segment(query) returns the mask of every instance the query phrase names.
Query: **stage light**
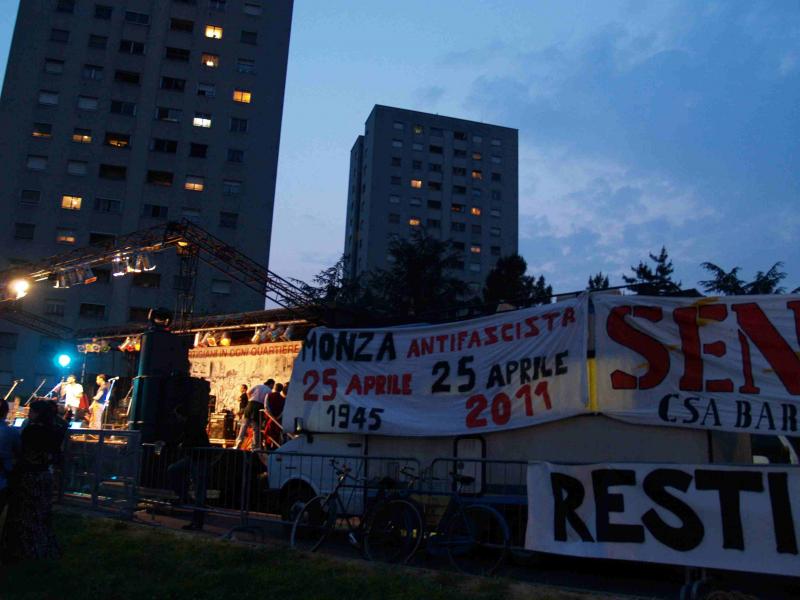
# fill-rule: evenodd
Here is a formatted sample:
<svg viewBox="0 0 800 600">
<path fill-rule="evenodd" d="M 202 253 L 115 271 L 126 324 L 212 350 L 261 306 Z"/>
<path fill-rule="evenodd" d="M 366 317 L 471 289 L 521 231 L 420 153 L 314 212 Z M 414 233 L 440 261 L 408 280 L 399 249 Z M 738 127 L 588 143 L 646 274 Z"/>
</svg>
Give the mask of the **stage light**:
<svg viewBox="0 0 800 600">
<path fill-rule="evenodd" d="M 202 333 L 198 332 L 197 332 L 194 337 L 193 347 L 199 347 L 203 338 L 203 337 Z"/>
<path fill-rule="evenodd" d="M 294 333 L 294 329 L 293 325 L 288 325 L 281 336 L 281 340 L 282 339 L 286 341 L 291 341 L 293 333 Z"/>
<path fill-rule="evenodd" d="M 277 342 L 280 338 L 284 332 L 284 328 L 279 326 L 272 329 L 271 334 L 271 339 L 273 342 Z"/>
<path fill-rule="evenodd" d="M 152 271 L 156 269 L 156 265 L 153 263 L 149 253 L 145 252 L 140 252 L 136 258 L 134 268 L 135 266 L 135 272 L 148 272 Z"/>
<path fill-rule="evenodd" d="M 216 347 L 217 345 L 217 341 L 216 334 L 214 333 L 209 333 L 206 342 L 209 347 Z"/>
<path fill-rule="evenodd" d="M 229 334 L 230 333 L 224 332 L 221 337 L 219 343 L 222 346 L 226 346 L 226 347 L 231 345 L 231 338 Z"/>
<path fill-rule="evenodd" d="M 76 270 L 83 284 L 89 284 L 97 282 L 97 277 L 94 273 L 91 268 L 86 267 L 86 268 L 81 267 Z"/>
<path fill-rule="evenodd" d="M 15 279 L 10 282 L 8 287 L 10 291 L 16 298 L 16 299 L 20 299 L 27 295 L 30 288 L 30 282 L 25 279 Z"/>
<path fill-rule="evenodd" d="M 118 256 L 113 259 L 112 264 L 112 276 L 117 277 L 125 276 L 128 271 L 127 264 L 127 260 L 122 256 Z"/>
<path fill-rule="evenodd" d="M 261 342 L 261 338 L 262 332 L 261 328 L 256 328 L 253 335 L 250 340 L 252 344 L 257 344 Z"/>
<path fill-rule="evenodd" d="M 140 273 L 143 271 L 139 265 L 139 259 L 138 255 L 133 255 L 126 260 L 126 269 L 127 273 Z"/>
<path fill-rule="evenodd" d="M 54 287 L 60 289 L 67 289 L 70 287 L 68 278 L 66 272 L 59 272 L 56 278 L 56 282 Z"/>
<path fill-rule="evenodd" d="M 63 368 L 67 368 L 70 364 L 72 359 L 71 358 L 68 354 L 60 354 L 57 358 L 57 362 L 59 366 Z"/>
<path fill-rule="evenodd" d="M 78 269 L 73 269 L 66 272 L 65 274 L 68 286 L 69 287 L 75 286 L 83 283 L 83 279 L 81 274 L 79 273 Z"/>
</svg>

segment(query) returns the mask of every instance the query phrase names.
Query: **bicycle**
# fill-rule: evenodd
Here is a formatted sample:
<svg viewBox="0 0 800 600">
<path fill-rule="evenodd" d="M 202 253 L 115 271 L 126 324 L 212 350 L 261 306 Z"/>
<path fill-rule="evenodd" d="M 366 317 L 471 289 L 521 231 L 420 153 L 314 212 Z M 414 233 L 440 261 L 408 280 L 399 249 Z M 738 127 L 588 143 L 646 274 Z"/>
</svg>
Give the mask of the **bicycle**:
<svg viewBox="0 0 800 600">
<path fill-rule="evenodd" d="M 349 515 L 339 493 L 347 479 L 364 484 L 369 484 L 366 480 L 354 478 L 348 465 L 340 466 L 334 458 L 330 462 L 337 475 L 336 486 L 328 493 L 315 496 L 305 504 L 295 519 L 292 528 L 290 542 L 292 548 L 312 552 L 316 551 L 333 532 L 346 532 L 348 541 L 360 550 L 367 560 L 382 560 L 388 562 L 403 562 L 415 552 L 420 542 L 422 518 L 412 502 L 403 498 L 381 497 L 360 520 L 358 526 L 352 523 L 353 515 Z M 372 533 L 372 543 L 368 545 L 363 543 L 365 530 Z M 390 485 L 385 478 L 380 483 L 382 496 Z"/>
</svg>

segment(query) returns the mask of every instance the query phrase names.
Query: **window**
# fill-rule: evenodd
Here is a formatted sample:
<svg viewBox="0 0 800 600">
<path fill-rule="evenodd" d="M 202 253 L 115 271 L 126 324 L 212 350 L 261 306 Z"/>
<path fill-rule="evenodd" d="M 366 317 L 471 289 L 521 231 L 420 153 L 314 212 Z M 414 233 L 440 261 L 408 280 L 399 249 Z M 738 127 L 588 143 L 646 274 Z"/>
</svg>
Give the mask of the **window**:
<svg viewBox="0 0 800 600">
<path fill-rule="evenodd" d="M 63 244 L 75 244 L 77 235 L 74 229 L 62 228 L 57 228 L 56 233 L 56 242 Z"/>
<path fill-rule="evenodd" d="M 429 209 L 436 210 L 441 210 L 442 206 L 442 202 L 437 200 L 428 200 L 427 202 L 427 206 Z"/>
<path fill-rule="evenodd" d="M 197 90 L 197 95 L 207 97 L 214 97 L 216 92 L 215 85 L 210 83 L 198 83 Z"/>
<path fill-rule="evenodd" d="M 186 89 L 185 88 L 186 80 L 177 78 L 163 76 L 161 79 L 161 89 L 182 92 Z"/>
<path fill-rule="evenodd" d="M 456 140 L 463 141 L 467 139 L 467 135 L 465 132 L 455 131 L 454 132 L 454 139 Z"/>
<path fill-rule="evenodd" d="M 412 197 L 409 201 L 409 205 L 411 206 L 418 207 L 422 205 L 422 203 L 421 198 L 417 197 Z"/>
<path fill-rule="evenodd" d="M 393 185 L 401 185 L 401 181 L 402 181 L 400 176 L 391 176 L 390 179 L 390 183 Z M 413 188 L 413 183 L 412 186 Z"/>
<path fill-rule="evenodd" d="M 208 144 L 192 143 L 191 142 L 189 156 L 197 158 L 206 158 L 208 150 Z"/>
<path fill-rule="evenodd" d="M 109 284 L 111 281 L 111 270 L 108 268 L 92 268 L 92 271 L 97 279 L 96 283 L 103 284 Z"/>
<path fill-rule="evenodd" d="M 146 178 L 147 183 L 167 187 L 171 186 L 173 182 L 173 173 L 166 171 L 148 170 Z"/>
<path fill-rule="evenodd" d="M 233 117 L 230 121 L 230 131 L 233 132 L 241 132 L 239 133 L 247 132 L 248 127 L 248 123 L 247 119 L 237 118 Z"/>
<path fill-rule="evenodd" d="M 114 81 L 119 83 L 123 83 L 135 85 L 139 85 L 140 83 L 141 77 L 140 73 L 136 72 L 129 71 L 117 70 L 115 72 Z"/>
<path fill-rule="evenodd" d="M 473 197 L 480 198 L 482 195 L 482 190 L 479 188 L 473 188 L 471 189 L 472 195 Z"/>
<path fill-rule="evenodd" d="M 464 204 L 457 203 L 453 203 L 451 206 L 451 211 L 454 212 L 460 213 L 465 211 L 465 207 L 466 208 Z"/>
<path fill-rule="evenodd" d="M 99 103 L 98 98 L 94 97 L 84 96 L 78 96 L 77 103 L 77 107 L 82 110 L 86 110 L 93 111 L 98 109 Z"/>
<path fill-rule="evenodd" d="M 74 13 L 75 4 L 75 0 L 58 0 L 56 10 L 59 12 Z"/>
<path fill-rule="evenodd" d="M 240 89 L 235 89 L 233 92 L 233 101 L 241 103 L 247 103 L 247 104 L 251 103 L 252 96 L 251 92 L 246 90 Z"/>
<path fill-rule="evenodd" d="M 414 142 L 412 145 L 412 150 L 415 151 L 423 151 L 424 147 L 423 144 Z"/>
<path fill-rule="evenodd" d="M 161 276 L 159 273 L 150 272 L 134 273 L 132 280 L 132 284 L 134 287 L 147 288 L 159 288 Z"/>
<path fill-rule="evenodd" d="M 452 244 L 455 250 L 463 251 L 465 248 L 464 242 L 456 241 L 452 242 Z"/>
<path fill-rule="evenodd" d="M 246 2 L 244 5 L 244 13 L 253 16 L 257 16 L 261 15 L 263 10 L 261 5 L 256 3 Z"/>
<path fill-rule="evenodd" d="M 500 156 L 493 155 L 492 157 L 491 155 L 491 162 L 494 164 L 501 164 L 502 162 L 502 160 Z"/>
<path fill-rule="evenodd" d="M 26 161 L 26 165 L 28 169 L 35 170 L 42 170 L 46 169 L 47 165 L 47 156 L 32 155 L 28 155 Z"/>
<path fill-rule="evenodd" d="M 144 25 L 149 25 L 149 15 L 142 13 L 131 11 L 126 11 L 124 17 L 126 22 L 135 24 Z"/>
<path fill-rule="evenodd" d="M 466 227 L 464 223 L 452 222 L 451 225 L 451 231 L 456 232 L 464 232 L 466 228 Z"/>
<path fill-rule="evenodd" d="M 41 193 L 39 190 L 22 190 L 20 194 L 20 200 L 21 204 L 28 206 L 36 206 L 40 203 Z"/>
<path fill-rule="evenodd" d="M 399 224 L 400 222 L 400 215 L 395 213 L 390 213 L 388 216 L 388 220 L 390 224 Z"/>
<path fill-rule="evenodd" d="M 441 220 L 437 219 L 432 219 L 428 218 L 426 222 L 426 226 L 429 228 L 434 229 L 440 229 L 441 227 Z"/>
<path fill-rule="evenodd" d="M 499 173 L 494 173 L 494 171 L 491 175 L 491 181 L 494 182 L 501 182 L 501 174 Z"/>
<path fill-rule="evenodd" d="M 150 309 L 146 307 L 130 307 L 128 321 L 131 322 L 144 322 L 148 321 Z"/>
<path fill-rule="evenodd" d="M 166 219 L 168 214 L 168 207 L 159 205 L 149 204 L 144 204 L 142 208 L 142 216 L 152 218 L 161 218 Z"/>
<path fill-rule="evenodd" d="M 481 209 L 478 207 L 471 207 L 470 211 L 471 215 L 476 216 L 480 216 L 481 214 Z"/>
<path fill-rule="evenodd" d="M 500 190 L 492 190 L 491 193 L 491 199 L 494 200 L 502 200 L 502 194 Z"/>
<path fill-rule="evenodd" d="M 112 247 L 116 240 L 116 236 L 112 234 L 101 233 L 91 232 L 89 236 L 89 245 L 94 246 L 108 247 Z"/>
<path fill-rule="evenodd" d="M 431 172 L 441 173 L 442 171 L 442 166 L 441 164 L 433 163 L 429 163 L 428 167 Z"/>
<path fill-rule="evenodd" d="M 443 150 L 442 146 L 434 145 L 429 145 L 429 152 L 433 154 L 443 154 Z"/>
<path fill-rule="evenodd" d="M 472 272 L 480 272 L 481 268 L 479 263 L 470 263 L 469 266 L 469 270 Z"/>
<path fill-rule="evenodd" d="M 463 167 L 453 167 L 452 169 L 453 175 L 460 176 L 465 176 L 466 174 L 466 169 Z"/>
<path fill-rule="evenodd" d="M 244 155 L 244 151 L 237 149 L 227 149 L 227 161 L 234 163 L 243 163 Z"/>
<path fill-rule="evenodd" d="M 35 224 L 19 223 L 15 223 L 14 238 L 17 239 L 23 239 L 30 240 L 34 239 Z"/>
<path fill-rule="evenodd" d="M 167 107 L 157 107 L 155 117 L 156 120 L 174 123 L 179 123 L 181 118 L 182 112 L 180 109 L 171 108 Z"/>
<path fill-rule="evenodd" d="M 201 56 L 201 64 L 206 67 L 211 68 L 217 68 L 219 65 L 219 56 L 215 54 L 203 53 Z"/>
<path fill-rule="evenodd" d="M 428 185 L 429 189 L 430 189 L 434 191 L 441 191 L 442 187 L 442 186 L 441 182 L 429 181 Z"/>
<path fill-rule="evenodd" d="M 88 80 L 101 81 L 103 78 L 103 67 L 98 65 L 84 64 L 82 71 L 82 78 Z"/>
<path fill-rule="evenodd" d="M 443 135 L 443 131 L 441 128 L 437 127 L 431 127 L 430 131 L 430 135 L 433 136 L 438 137 L 442 137 Z"/>
<path fill-rule="evenodd" d="M 420 225 L 421 221 L 418 217 L 411 217 L 408 222 L 409 226 L 415 227 Z"/>
<path fill-rule="evenodd" d="M 34 123 L 32 134 L 33 137 L 42 138 L 52 138 L 52 125 L 45 123 Z"/>
<path fill-rule="evenodd" d="M 202 192 L 204 189 L 204 178 L 200 176 L 191 175 L 187 175 L 184 185 L 184 189 L 190 191 Z"/>
<path fill-rule="evenodd" d="M 45 299 L 44 314 L 49 316 L 64 317 L 65 301 L 60 299 Z"/>
<path fill-rule="evenodd" d="M 389 203 L 394 204 L 399 204 L 400 202 L 400 197 L 397 195 L 390 195 L 389 198 Z"/>
<path fill-rule="evenodd" d="M 184 218 L 191 219 L 198 219 L 202 213 L 199 209 L 187 207 L 183 207 L 181 213 Z"/>
<path fill-rule="evenodd" d="M 393 124 L 393 129 L 400 131 L 404 131 L 404 124 L 403 122 L 395 121 Z"/>
<path fill-rule="evenodd" d="M 240 41 L 247 44 L 256 45 L 257 43 L 257 32 L 251 31 L 244 31 L 244 29 L 241 33 Z"/>
<path fill-rule="evenodd" d="M 219 26 L 211 25 L 207 25 L 205 29 L 205 37 L 213 39 L 222 39 L 223 33 L 223 28 Z"/>
<path fill-rule="evenodd" d="M 131 102 L 122 101 L 116 100 L 111 100 L 110 113 L 117 114 L 127 116 L 135 116 L 136 112 L 136 104 Z"/>
<path fill-rule="evenodd" d="M 250 74 L 254 74 L 256 72 L 255 67 L 255 60 L 251 59 L 243 58 L 238 58 L 237 61 L 236 68 L 237 72 Z"/>
<path fill-rule="evenodd" d="M 479 152 L 473 152 L 472 155 L 472 159 L 476 161 L 481 161 L 482 159 L 482 154 Z"/>
<path fill-rule="evenodd" d="M 501 140 L 497 139 L 492 139 L 491 141 L 491 145 L 495 147 L 500 147 L 501 145 Z"/>
<path fill-rule="evenodd" d="M 194 22 L 190 20 L 175 18 L 170 18 L 170 30 L 174 31 L 185 32 L 189 33 L 193 32 L 194 26 Z"/>
<path fill-rule="evenodd" d="M 234 229 L 237 227 L 238 217 L 238 213 L 224 212 L 220 212 L 219 217 L 219 226 L 223 228 L 230 228 Z"/>
<path fill-rule="evenodd" d="M 401 148 L 403 147 L 403 143 L 402 141 L 397 139 L 393 139 L 391 145 L 395 148 Z"/>
<path fill-rule="evenodd" d="M 43 105 L 54 106 L 58 104 L 59 98 L 58 92 L 45 90 L 40 90 L 38 97 L 38 104 Z"/>
<path fill-rule="evenodd" d="M 411 179 L 410 184 L 412 188 L 417 189 L 421 189 L 423 184 L 422 180 L 418 179 Z"/>
<path fill-rule="evenodd" d="M 50 41 L 62 43 L 66 43 L 69 41 L 70 33 L 68 30 L 58 29 L 51 29 Z"/>
<path fill-rule="evenodd" d="M 456 195 L 465 195 L 466 193 L 466 186 L 455 185 L 453 186 L 452 187 L 452 193 Z"/>
<path fill-rule="evenodd" d="M 119 44 L 119 51 L 120 53 L 136 55 L 143 55 L 145 48 L 144 43 L 131 40 L 122 39 Z"/>
<path fill-rule="evenodd" d="M 174 47 L 165 47 L 165 59 L 172 60 L 184 62 L 189 62 L 191 53 L 189 49 L 180 48 Z"/>
<path fill-rule="evenodd" d="M 121 213 L 122 202 L 120 200 L 98 197 L 94 200 L 94 211 L 102 213 L 119 214 Z"/>
<path fill-rule="evenodd" d="M 241 194 L 242 190 L 242 182 L 235 180 L 223 180 L 222 191 L 224 196 L 236 196 Z"/>
<path fill-rule="evenodd" d="M 60 60 L 47 58 L 45 59 L 44 70 L 46 73 L 53 74 L 63 74 L 64 70 L 64 61 Z"/>
<path fill-rule="evenodd" d="M 209 0 L 209 9 L 224 12 L 227 4 L 227 0 Z"/>
<path fill-rule="evenodd" d="M 125 180 L 127 175 L 127 168 L 123 166 L 104 164 L 99 165 L 99 177 L 112 180 Z"/>
<path fill-rule="evenodd" d="M 231 281 L 225 280 L 213 279 L 211 285 L 211 292 L 216 294 L 220 294 L 227 295 L 231 293 Z"/>
<path fill-rule="evenodd" d="M 415 124 L 413 127 L 413 133 L 416 135 L 420 135 L 424 133 L 424 128 L 423 126 L 419 124 Z"/>
<path fill-rule="evenodd" d="M 391 157 L 391 166 L 394 167 L 400 167 L 402 166 L 402 162 L 401 157 L 393 157 L 395 156 Z"/>
<path fill-rule="evenodd" d="M 473 143 L 479 144 L 482 143 L 482 136 L 478 135 L 473 135 L 472 139 Z"/>
<path fill-rule="evenodd" d="M 86 144 L 91 143 L 92 139 L 91 129 L 75 128 L 73 131 L 72 138 L 71 138 L 73 142 Z"/>
<path fill-rule="evenodd" d="M 131 136 L 128 134 L 117 133 L 111 132 L 107 132 L 104 141 L 105 145 L 111 146 L 116 148 L 127 149 L 130 147 L 130 142 Z"/>
<path fill-rule="evenodd" d="M 470 246 L 470 252 L 474 254 L 480 254 L 481 252 L 481 246 L 478 244 L 474 244 Z"/>
<path fill-rule="evenodd" d="M 501 216 L 501 212 L 500 209 L 494 208 L 493 207 L 490 211 L 490 215 L 493 217 L 499 217 Z"/>
<path fill-rule="evenodd" d="M 202 113 L 196 112 L 193 121 L 193 126 L 197 127 L 206 128 L 210 128 L 212 124 L 212 115 L 207 113 Z"/>
<path fill-rule="evenodd" d="M 492 246 L 491 245 L 490 250 L 492 256 L 500 256 L 501 254 L 501 248 L 498 246 Z"/>
<path fill-rule="evenodd" d="M 88 41 L 88 47 L 96 49 L 104 49 L 107 47 L 108 37 L 94 34 L 90 34 Z"/>
<path fill-rule="evenodd" d="M 498 227 L 491 227 L 490 230 L 490 235 L 494 237 L 499 237 L 501 234 L 501 229 Z"/>
<path fill-rule="evenodd" d="M 466 156 L 466 151 L 462 149 L 455 149 L 452 155 L 456 158 L 465 158 Z"/>
<path fill-rule="evenodd" d="M 471 232 L 474 234 L 480 234 L 482 230 L 481 225 L 472 225 L 471 228 Z"/>
<path fill-rule="evenodd" d="M 67 210 L 72 210 L 77 211 L 81 209 L 82 201 L 82 197 L 79 196 L 63 195 L 61 201 L 61 208 Z"/>
<path fill-rule="evenodd" d="M 422 168 L 422 161 L 418 160 L 413 160 L 412 163 L 412 169 L 417 170 L 421 170 Z"/>
<path fill-rule="evenodd" d="M 169 153 L 174 154 L 177 152 L 178 142 L 174 140 L 158 138 L 152 138 L 150 146 L 150 150 L 156 152 Z"/>
<path fill-rule="evenodd" d="M 80 317 L 96 319 L 105 319 L 106 311 L 106 306 L 101 304 L 87 303 L 81 303 L 79 309 L 79 315 Z"/>
<path fill-rule="evenodd" d="M 471 175 L 472 179 L 475 180 L 481 180 L 483 179 L 482 172 L 479 170 L 472 170 Z"/>
<path fill-rule="evenodd" d="M 113 10 L 111 6 L 99 4 L 95 4 L 94 13 L 94 17 L 98 19 L 106 20 L 110 20 L 112 16 Z"/>
</svg>

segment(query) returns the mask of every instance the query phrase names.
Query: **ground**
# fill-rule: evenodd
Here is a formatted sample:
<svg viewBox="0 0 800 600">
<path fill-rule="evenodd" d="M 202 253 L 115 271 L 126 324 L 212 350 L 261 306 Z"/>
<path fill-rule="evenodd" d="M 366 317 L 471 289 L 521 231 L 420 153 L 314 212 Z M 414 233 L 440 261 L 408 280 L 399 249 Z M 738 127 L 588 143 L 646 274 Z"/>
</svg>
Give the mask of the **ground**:
<svg viewBox="0 0 800 600">
<path fill-rule="evenodd" d="M 62 560 L 30 562 L 0 568 L 0 599 L 5 600 L 47 600 L 83 598 L 109 600 L 138 599 L 177 599 L 208 600 L 267 598 L 307 600 L 326 599 L 338 600 L 379 598 L 389 600 L 457 598 L 461 600 L 490 600 L 503 598 L 569 600 L 588 600 L 591 596 L 496 579 L 469 578 L 458 574 L 343 560 L 324 556 L 298 554 L 281 545 L 252 546 L 108 519 L 60 512 L 56 516 L 57 533 L 63 552 Z"/>
</svg>

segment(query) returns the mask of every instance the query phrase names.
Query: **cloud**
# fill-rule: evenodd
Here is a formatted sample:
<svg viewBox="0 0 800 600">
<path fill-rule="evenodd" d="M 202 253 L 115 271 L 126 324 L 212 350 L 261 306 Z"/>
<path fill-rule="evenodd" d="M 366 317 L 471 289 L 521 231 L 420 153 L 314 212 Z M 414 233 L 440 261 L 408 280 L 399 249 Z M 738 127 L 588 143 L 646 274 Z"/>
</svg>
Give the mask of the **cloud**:
<svg viewBox="0 0 800 600">
<path fill-rule="evenodd" d="M 415 98 L 421 106 L 426 107 L 422 110 L 428 111 L 432 110 L 439 102 L 445 94 L 445 90 L 442 86 L 432 85 L 416 89 L 413 94 Z"/>
</svg>

